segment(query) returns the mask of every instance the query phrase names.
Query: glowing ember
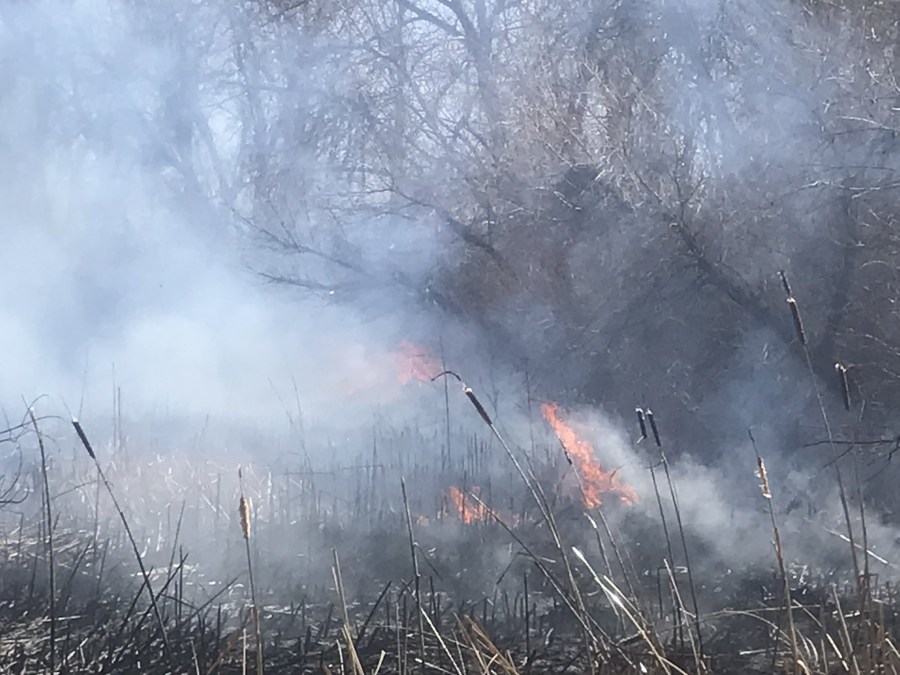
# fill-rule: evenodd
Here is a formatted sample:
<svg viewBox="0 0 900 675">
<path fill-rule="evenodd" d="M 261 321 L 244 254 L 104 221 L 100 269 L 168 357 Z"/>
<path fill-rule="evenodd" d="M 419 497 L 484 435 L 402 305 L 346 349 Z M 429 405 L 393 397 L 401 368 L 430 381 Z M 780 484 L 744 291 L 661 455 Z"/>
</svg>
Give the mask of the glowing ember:
<svg viewBox="0 0 900 675">
<path fill-rule="evenodd" d="M 402 341 L 394 355 L 397 365 L 398 380 L 402 384 L 406 384 L 413 380 L 424 382 L 428 381 L 440 373 L 442 369 L 440 362 L 433 358 L 424 348 L 407 341 Z"/>
<path fill-rule="evenodd" d="M 495 517 L 495 512 L 483 505 L 468 498 L 468 495 L 456 487 L 452 485 L 448 491 L 448 495 L 452 503 L 456 513 L 463 522 L 467 524 L 477 522 L 490 520 Z M 478 488 L 473 486 L 472 493 L 477 494 Z"/>
<path fill-rule="evenodd" d="M 605 472 L 594 457 L 594 449 L 585 441 L 579 437 L 573 429 L 559 418 L 559 405 L 552 403 L 545 403 L 541 405 L 542 414 L 551 426 L 573 462 L 581 478 L 584 494 L 584 503 L 588 508 L 599 506 L 602 502 L 602 494 L 609 493 L 616 495 L 625 504 L 632 505 L 639 501 L 636 491 L 620 479 L 616 472 Z"/>
</svg>

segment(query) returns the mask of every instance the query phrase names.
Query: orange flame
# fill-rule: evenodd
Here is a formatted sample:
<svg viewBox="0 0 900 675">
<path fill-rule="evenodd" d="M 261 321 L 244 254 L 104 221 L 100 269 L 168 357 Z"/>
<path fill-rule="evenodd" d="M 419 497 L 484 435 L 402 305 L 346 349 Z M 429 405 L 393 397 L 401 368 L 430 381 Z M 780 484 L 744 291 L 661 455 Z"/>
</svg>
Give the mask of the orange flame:
<svg viewBox="0 0 900 675">
<path fill-rule="evenodd" d="M 555 403 L 543 403 L 541 407 L 542 413 L 552 428 L 575 465 L 582 480 L 585 506 L 592 508 L 602 504 L 602 493 L 614 493 L 624 504 L 633 505 L 640 500 L 632 487 L 621 481 L 616 472 L 605 472 L 594 458 L 594 449 L 558 416 L 559 406 Z"/>
<path fill-rule="evenodd" d="M 422 347 L 407 341 L 402 341 L 394 355 L 397 366 L 397 374 L 400 384 L 407 384 L 412 380 L 423 382 L 429 381 L 442 370 L 440 362 L 435 359 Z"/>
<path fill-rule="evenodd" d="M 483 505 L 468 498 L 468 495 L 455 486 L 451 486 L 448 491 L 448 495 L 455 509 L 456 513 L 462 521 L 467 524 L 491 520 L 496 516 L 495 512 Z M 472 487 L 472 493 L 477 495 L 478 487 Z"/>
</svg>

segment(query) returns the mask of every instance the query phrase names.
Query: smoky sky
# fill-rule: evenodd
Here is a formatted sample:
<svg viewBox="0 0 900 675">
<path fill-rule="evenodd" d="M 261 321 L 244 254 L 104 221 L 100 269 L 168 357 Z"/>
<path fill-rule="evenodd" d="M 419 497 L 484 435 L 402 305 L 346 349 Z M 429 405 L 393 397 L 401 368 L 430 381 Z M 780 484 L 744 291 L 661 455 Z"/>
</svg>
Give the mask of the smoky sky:
<svg viewBox="0 0 900 675">
<path fill-rule="evenodd" d="M 188 148 L 168 99 L 180 87 L 205 88 L 195 81 L 200 49 L 207 67 L 222 56 L 210 44 L 190 45 L 190 39 L 214 40 L 214 28 L 203 28 L 204 10 L 196 5 L 182 7 L 169 18 L 164 11 L 97 2 L 13 4 L 0 11 L 0 161 L 3 256 L 0 275 L 0 402 L 13 418 L 25 401 L 46 394 L 53 410 L 97 415 L 111 407 L 113 386 L 122 387 L 126 410 L 136 417 L 146 410 L 267 420 L 282 415 L 278 399 L 298 387 L 304 407 L 332 403 L 375 373 L 379 384 L 395 377 L 389 353 L 402 335 L 396 322 L 381 319 L 402 301 L 365 314 L 323 300 L 308 300 L 266 284 L 255 272 L 256 250 L 246 242 L 244 225 L 221 199 L 212 159 Z M 214 162 L 228 165 L 236 121 L 230 117 L 227 101 L 203 100 L 209 123 L 207 131 L 221 154 Z M 427 263 L 429 242 L 411 237 L 397 242 L 379 236 L 377 223 L 367 231 L 373 242 L 360 241 L 377 259 L 378 244 L 404 255 L 411 270 Z M 165 34 L 166 28 L 186 33 L 185 43 Z M 416 333 L 415 315 L 405 320 L 410 335 Z M 225 21 L 227 11 L 208 13 Z"/>
<path fill-rule="evenodd" d="M 249 188 L 236 138 L 240 130 L 259 122 L 238 116 L 224 63 L 238 57 L 221 35 L 223 25 L 240 35 L 254 14 L 194 2 L 176 9 L 91 0 L 57 6 L 47 3 L 14 4 L 0 11 L 1 117 L 0 130 L 0 209 L 4 239 L 0 395 L 6 409 L 44 393 L 70 406 L 107 406 L 114 382 L 137 409 L 156 406 L 198 414 L 213 412 L 257 416 L 275 407 L 270 378 L 286 388 L 286 374 L 318 386 L 310 404 L 343 390 L 334 382 L 363 375 L 353 360 L 381 364 L 400 339 L 428 336 L 433 349 L 442 330 L 455 336 L 446 349 L 473 344 L 463 328 L 438 326 L 435 315 L 414 311 L 437 263 L 448 255 L 447 233 L 424 224 L 425 218 L 376 217 L 342 224 L 351 262 L 361 256 L 370 275 L 405 281 L 348 309 L 341 301 L 340 269 L 333 298 L 301 299 L 301 294 L 265 285 L 253 271 L 280 259 L 253 240 L 238 213 L 250 199 L 267 200 Z M 341 190 L 327 166 L 298 151 L 266 147 L 284 164 L 288 195 Z M 658 16 L 637 14 L 635 20 L 666 23 L 675 42 L 688 40 L 691 22 L 704 26 L 718 20 L 714 3 L 695 2 L 678 12 L 670 8 Z M 740 94 L 699 81 L 686 61 L 683 76 L 696 82 L 672 109 L 685 125 L 698 105 L 724 105 Z M 299 105 L 320 95 L 323 88 L 349 87 L 343 80 L 317 80 L 318 64 L 314 59 L 293 83 Z M 765 7 L 752 10 L 749 33 L 777 56 L 759 67 L 760 72 L 778 65 L 784 41 L 758 21 Z M 250 65 L 264 69 L 288 41 L 304 37 L 270 28 L 259 37 L 267 52 Z M 791 118 L 791 124 L 761 125 L 787 139 L 798 126 L 796 116 L 774 107 L 772 119 Z M 589 266 L 595 257 L 587 244 L 570 253 L 573 267 Z M 607 248 L 622 261 L 636 255 L 624 240 Z M 327 240 L 334 221 L 324 220 L 314 228 L 313 239 Z M 270 212 L 275 220 L 297 206 L 288 196 Z M 724 138 L 724 144 L 742 157 L 750 142 Z M 190 132 L 188 112 L 200 114 L 203 129 Z M 528 296 L 528 312 L 539 316 L 543 309 Z M 606 279 L 583 275 L 591 290 Z M 314 277 L 321 261 L 304 262 Z M 739 172 L 741 157 L 727 163 Z M 791 17 L 772 19 L 779 27 Z M 743 265 L 764 267 L 756 259 Z"/>
</svg>

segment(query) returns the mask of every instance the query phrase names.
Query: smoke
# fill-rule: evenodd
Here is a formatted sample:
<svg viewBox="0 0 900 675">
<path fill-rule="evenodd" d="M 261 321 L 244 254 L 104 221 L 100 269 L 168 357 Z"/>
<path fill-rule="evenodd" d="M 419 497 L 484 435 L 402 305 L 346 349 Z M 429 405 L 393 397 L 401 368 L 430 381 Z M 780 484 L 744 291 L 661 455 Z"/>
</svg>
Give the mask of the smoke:
<svg viewBox="0 0 900 675">
<path fill-rule="evenodd" d="M 664 512 L 677 565 L 686 564 L 678 524 L 679 515 L 684 529 L 691 564 L 697 577 L 722 578 L 725 572 L 770 568 L 774 560 L 773 537 L 766 498 L 762 495 L 756 471 L 756 451 L 760 452 L 766 464 L 775 514 L 789 564 L 812 571 L 814 577 L 843 576 L 851 570 L 845 520 L 839 490 L 831 470 L 822 469 L 820 457 L 807 456 L 802 466 L 788 459 L 777 447 L 781 430 L 765 426 L 754 428 L 755 449 L 747 436 L 744 443 L 731 446 L 726 456 L 714 463 L 693 453 L 676 441 L 667 440 L 661 449 L 655 445 L 652 434 L 642 440 L 636 422 L 633 430 L 592 409 L 576 409 L 569 412 L 583 438 L 594 448 L 596 461 L 605 471 L 613 471 L 641 497 L 638 503 L 622 509 L 613 493 L 608 494 L 602 509 L 637 556 L 647 556 L 641 560 L 652 567 L 667 555 L 660 523 L 660 507 Z M 884 578 L 896 579 L 900 540 L 895 526 L 883 522 L 877 512 L 867 514 L 866 538 L 872 569 Z M 855 477 L 845 476 L 857 546 L 861 547 L 862 531 L 859 517 Z M 677 514 L 663 460 L 663 452 L 669 463 L 669 473 L 678 505 Z M 568 485 L 572 495 L 578 493 L 574 484 Z M 651 477 L 650 466 L 655 471 L 656 487 Z M 657 421 L 665 433 L 665 421 Z"/>
<path fill-rule="evenodd" d="M 46 392 L 77 406 L 106 407 L 113 386 L 122 386 L 127 407 L 258 418 L 280 414 L 278 396 L 297 383 L 306 407 L 353 389 L 348 380 L 366 378 L 363 362 L 379 364 L 401 339 L 424 340 L 434 351 L 442 335 L 449 360 L 458 353 L 473 371 L 473 318 L 515 370 L 527 358 L 539 384 L 549 391 L 605 399 L 604 376 L 622 372 L 622 379 L 643 383 L 667 373 L 666 394 L 701 399 L 708 386 L 741 389 L 743 374 L 722 385 L 708 355 L 739 365 L 757 360 L 760 350 L 718 348 L 755 328 L 740 320 L 697 337 L 700 311 L 683 261 L 669 260 L 678 240 L 650 222 L 656 216 L 621 202 L 603 233 L 595 220 L 610 217 L 610 195 L 567 195 L 582 214 L 567 229 L 555 221 L 551 234 L 516 215 L 514 230 L 499 222 L 493 246 L 507 252 L 512 279 L 487 277 L 498 267 L 459 244 L 426 199 L 414 209 L 395 194 L 371 199 L 366 191 L 403 191 L 416 166 L 390 158 L 393 181 L 382 188 L 377 170 L 366 166 L 372 110 L 404 103 L 349 100 L 357 75 L 322 36 L 303 36 L 287 22 L 258 23 L 256 12 L 225 11 L 199 4 L 172 13 L 115 3 L 75 2 L 63 12 L 40 3 L 3 10 L 4 60 L 9 74 L 3 97 L 4 208 L 7 249 L 16 253 L 3 269 L 4 367 L 0 395 L 6 408 Z M 821 138 L 814 119 L 823 92 L 800 85 L 815 78 L 815 55 L 831 45 L 821 25 L 776 2 L 722 10 L 718 3 L 697 2 L 686 5 L 616 10 L 596 25 L 616 49 L 619 23 L 659 50 L 664 112 L 673 128 L 694 139 L 709 210 L 734 194 L 732 184 L 791 158 L 804 158 Z M 809 216 L 778 228 L 773 221 L 811 206 L 802 198 L 760 218 L 704 222 L 704 246 L 752 284 L 765 284 L 777 268 L 802 256 L 817 261 L 798 285 L 835 259 Z M 462 184 L 440 185 L 439 169 L 451 176 L 463 155 L 429 167 L 434 203 L 456 198 Z M 354 138 L 363 149 L 351 180 L 322 145 L 346 152 Z M 349 140 L 325 124 L 335 105 L 361 132 Z M 250 271 L 264 269 L 295 284 L 276 294 Z M 625 411 L 643 396 L 638 386 L 618 390 Z M 458 316 L 452 329 L 446 315 L 418 309 L 430 303 Z M 284 68 L 283 60 L 307 58 L 305 69 Z M 568 39 L 588 40 L 581 19 Z M 592 79 L 588 97 L 609 94 Z M 728 301 L 698 301 L 726 313 Z M 691 41 L 698 32 L 711 40 L 702 48 Z M 731 64 L 725 72 L 708 71 L 708 64 Z M 821 300 L 815 296 L 812 314 L 821 315 Z M 561 252 L 552 251 L 557 235 L 565 244 Z"/>
<path fill-rule="evenodd" d="M 0 199 L 4 256 L 0 277 L 0 403 L 9 418 L 42 394 L 53 413 L 108 419 L 117 387 L 128 418 L 172 424 L 176 418 L 297 431 L 303 424 L 319 426 L 339 447 L 308 444 L 323 462 L 358 457 L 352 429 L 414 428 L 401 452 L 415 467 L 438 461 L 432 448 L 457 443 L 474 456 L 466 438 L 481 422 L 453 386 L 445 406 L 442 383 L 403 382 L 394 353 L 404 340 L 422 344 L 433 360 L 460 373 L 519 447 L 529 448 L 540 421 L 522 403 L 544 398 L 603 401 L 584 415 L 600 460 L 634 486 L 642 500 L 627 518 L 658 518 L 647 466 L 657 459 L 652 446 L 632 444 L 624 411 L 647 404 L 658 410 L 686 528 L 716 563 L 767 562 L 772 551 L 745 430 L 755 428 L 768 466 L 790 557 L 823 559 L 847 546 L 809 521 L 842 529 L 837 489 L 819 457 L 793 451 L 811 436 L 809 375 L 773 325 L 761 327 L 697 269 L 670 227 L 672 213 L 639 189 L 631 167 L 608 168 L 626 141 L 647 154 L 641 167 L 663 201 L 672 196 L 674 172 L 682 171 L 706 201 L 689 203 L 709 259 L 738 274 L 767 301 L 777 268 L 801 269 L 794 284 L 809 297 L 807 318 L 828 316 L 829 295 L 814 281 L 840 257 L 830 241 L 833 199 L 790 190 L 807 183 L 824 134 L 818 115 L 832 90 L 805 86 L 821 79 L 816 56 L 845 44 L 786 3 L 752 4 L 720 12 L 721 3 L 699 2 L 618 14 L 653 57 L 663 65 L 648 81 L 662 82 L 663 112 L 633 102 L 632 83 L 595 78 L 586 85 L 588 105 L 610 112 L 608 124 L 575 158 L 593 170 L 582 190 L 549 183 L 570 168 L 572 156 L 545 166 L 545 130 L 519 138 L 511 157 L 442 156 L 442 147 L 470 147 L 429 128 L 407 146 L 405 123 L 416 114 L 378 115 L 398 102 L 380 90 L 352 97 L 367 68 L 343 73 L 339 45 L 302 37 L 285 22 L 256 26 L 255 15 L 196 3 L 173 11 L 86 0 L 60 6 L 37 2 L 0 9 Z M 536 157 L 521 173 L 542 175 L 539 186 L 486 178 L 477 171 L 522 163 Z M 253 461 L 279 446 L 264 435 L 231 437 L 243 460 Z M 872 520 L 871 547 L 892 554 L 895 532 Z M 674 129 L 695 142 L 694 165 L 669 150 Z M 636 131 L 613 135 L 618 114 L 633 111 Z M 448 222 L 442 211 L 455 203 L 474 223 Z M 601 98 L 620 85 L 621 111 Z M 858 160 L 854 153 L 829 149 L 824 159 Z M 260 269 L 289 283 L 273 286 L 255 274 Z M 307 50 L 312 53 L 306 68 L 287 67 Z M 723 38 L 698 48 L 695 34 Z M 642 75 L 624 67 L 616 77 L 639 80 Z M 471 121 L 463 115 L 452 132 L 458 135 Z M 513 78 L 504 94 L 519 101 Z M 421 500 L 421 511 L 433 514 L 435 503 Z M 379 122 L 396 133 L 379 138 Z M 556 448 L 545 428 L 538 439 Z"/>
<path fill-rule="evenodd" d="M 0 403 L 13 418 L 25 402 L 47 394 L 52 412 L 101 417 L 110 411 L 114 388 L 121 388 L 125 415 L 138 420 L 149 413 L 189 418 L 207 416 L 262 425 L 284 421 L 284 401 L 297 402 L 311 418 L 333 419 L 337 402 L 348 416 L 347 392 L 365 388 L 362 404 L 388 403 L 398 390 L 390 354 L 401 335 L 398 317 L 415 331 L 415 312 L 403 312 L 404 297 L 367 296 L 366 311 L 281 292 L 255 275 L 262 257 L 243 243 L 243 223 L 223 198 L 222 165 L 239 161 L 231 141 L 239 121 L 228 118 L 227 102 L 212 108 L 210 101 L 177 100 L 176 92 L 193 88 L 200 97 L 206 85 L 194 81 L 215 53 L 186 49 L 178 33 L 213 39 L 200 22 L 213 11 L 187 7 L 170 17 L 116 3 L 74 2 L 62 8 L 46 3 L 7 6 L 0 14 L 0 57 L 6 77 L 0 99 L 2 172 L 0 192 L 5 260 L 0 271 Z M 425 274 L 435 243 L 420 236 L 386 237 L 376 222 L 354 243 L 374 269 L 389 264 L 378 251 L 393 251 L 413 285 Z M 205 139 L 185 133 L 183 119 L 196 111 L 207 115 L 188 124 L 204 124 L 221 155 L 215 168 Z M 174 34 L 163 39 L 167 24 Z"/>
</svg>

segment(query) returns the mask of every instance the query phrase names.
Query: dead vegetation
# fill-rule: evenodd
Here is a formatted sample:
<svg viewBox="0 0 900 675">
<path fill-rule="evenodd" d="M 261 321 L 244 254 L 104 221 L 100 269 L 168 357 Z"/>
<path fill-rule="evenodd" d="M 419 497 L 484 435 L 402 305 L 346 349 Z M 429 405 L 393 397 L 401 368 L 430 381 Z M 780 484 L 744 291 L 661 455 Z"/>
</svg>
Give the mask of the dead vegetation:
<svg viewBox="0 0 900 675">
<path fill-rule="evenodd" d="M 5 535 L 0 547 L 0 665 L 4 672 L 125 673 L 452 673 L 457 674 L 778 672 L 823 674 L 898 673 L 896 590 L 870 569 L 864 514 L 844 538 L 860 573 L 826 578 L 787 558 L 776 518 L 776 499 L 762 456 L 758 458 L 760 488 L 771 517 L 775 572 L 755 569 L 716 579 L 702 574 L 697 589 L 687 572 L 691 541 L 678 521 L 680 552 L 660 537 L 659 525 L 627 514 L 631 507 L 614 499 L 592 508 L 558 491 L 548 476 L 574 471 L 569 462 L 545 463 L 552 453 L 527 454 L 507 443 L 473 390 L 464 392 L 494 436 L 493 444 L 473 438 L 442 470 L 423 454 L 411 453 L 424 438 L 380 438 L 372 454 L 346 466 L 306 467 L 280 475 L 251 466 L 233 467 L 171 457 L 137 461 L 136 448 L 106 447 L 96 452 L 80 425 L 71 436 L 53 436 L 55 446 L 89 447 L 90 460 L 49 461 L 31 484 L 20 477 L 20 503 L 4 509 Z M 14 442 L 23 449 L 47 436 L 37 419 Z M 448 501 L 448 484 L 467 497 L 465 502 Z M 657 492 L 661 516 L 674 511 Z"/>
<path fill-rule="evenodd" d="M 751 429 L 759 491 L 771 532 L 774 566 L 750 566 L 734 574 L 697 562 L 695 539 L 686 526 L 661 427 L 651 410 L 637 409 L 636 447 L 652 482 L 656 508 L 634 509 L 641 497 L 616 471 L 604 471 L 589 443 L 548 403 L 541 407 L 560 447 L 525 451 L 509 441 L 476 391 L 450 370 L 433 377 L 453 378 L 490 435 L 453 437 L 449 425 L 430 438 L 412 429 L 375 433 L 370 454 L 332 455 L 332 464 L 316 467 L 307 454 L 294 470 L 220 464 L 174 454 L 143 459 L 135 441 L 125 442 L 119 410 L 112 442 L 98 450 L 81 422 L 38 417 L 29 407 L 22 422 L 0 433 L 0 446 L 8 450 L 0 549 L 0 665 L 7 673 L 262 673 L 520 675 L 535 673 L 770 673 L 855 675 L 900 672 L 896 638 L 899 603 L 890 561 L 872 552 L 857 450 L 836 440 L 808 349 L 799 306 L 782 272 L 798 345 L 806 357 L 830 451 L 844 531 L 825 530 L 846 543 L 845 564 L 826 573 L 788 556 L 790 536 L 782 525 L 777 486 Z M 850 407 L 846 369 L 838 365 L 845 410 Z M 37 459 L 28 475 L 23 453 L 37 449 Z M 443 443 L 440 453 L 420 450 Z"/>
</svg>

